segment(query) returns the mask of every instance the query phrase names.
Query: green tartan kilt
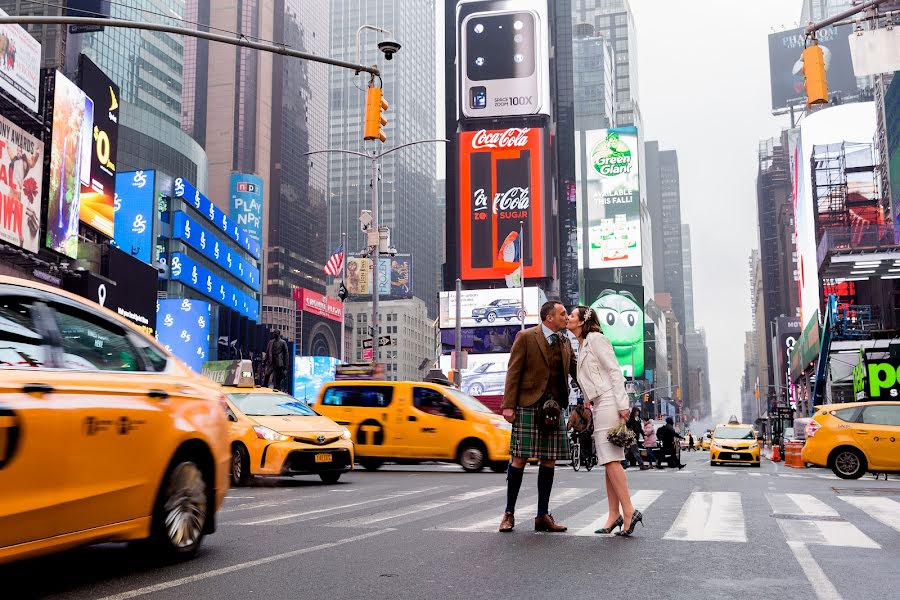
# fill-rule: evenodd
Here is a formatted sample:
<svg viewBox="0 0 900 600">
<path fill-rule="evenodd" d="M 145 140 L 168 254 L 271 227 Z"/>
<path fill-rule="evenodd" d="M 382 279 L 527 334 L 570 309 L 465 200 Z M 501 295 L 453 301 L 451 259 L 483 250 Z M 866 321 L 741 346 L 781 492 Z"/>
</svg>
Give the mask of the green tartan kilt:
<svg viewBox="0 0 900 600">
<path fill-rule="evenodd" d="M 510 453 L 511 457 L 563 460 L 570 458 L 569 441 L 565 429 L 565 422 L 561 418 L 558 430 L 551 433 L 544 433 L 538 427 L 537 422 L 538 402 L 533 405 L 525 407 L 516 406 L 515 421 L 512 426 L 512 432 L 510 444 Z"/>
</svg>

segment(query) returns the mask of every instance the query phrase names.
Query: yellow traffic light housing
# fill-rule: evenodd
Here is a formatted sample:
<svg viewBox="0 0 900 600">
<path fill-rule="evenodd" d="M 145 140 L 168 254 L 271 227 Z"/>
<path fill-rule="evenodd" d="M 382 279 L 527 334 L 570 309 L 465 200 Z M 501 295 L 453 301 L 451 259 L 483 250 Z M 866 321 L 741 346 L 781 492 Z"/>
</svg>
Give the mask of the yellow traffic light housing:
<svg viewBox="0 0 900 600">
<path fill-rule="evenodd" d="M 387 120 L 383 113 L 389 108 L 389 104 L 384 100 L 382 93 L 382 89 L 373 85 L 367 88 L 366 109 L 364 127 L 364 140 L 380 140 L 382 143 L 386 141 L 386 137 L 382 128 L 387 124 Z"/>
<path fill-rule="evenodd" d="M 802 54 L 803 68 L 807 98 L 807 105 L 829 103 L 828 94 L 826 72 L 823 49 L 816 43 L 805 48 Z"/>
</svg>

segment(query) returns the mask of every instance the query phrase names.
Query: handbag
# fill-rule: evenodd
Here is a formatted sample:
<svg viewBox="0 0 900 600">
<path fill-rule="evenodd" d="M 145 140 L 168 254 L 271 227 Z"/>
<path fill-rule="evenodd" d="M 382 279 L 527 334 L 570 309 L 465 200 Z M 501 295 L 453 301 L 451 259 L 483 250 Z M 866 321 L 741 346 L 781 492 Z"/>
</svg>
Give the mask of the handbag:
<svg viewBox="0 0 900 600">
<path fill-rule="evenodd" d="M 538 429 L 544 433 L 552 433 L 559 430 L 561 415 L 561 410 L 560 406 L 551 395 L 547 394 L 539 399 L 537 415 L 537 423 Z"/>
<path fill-rule="evenodd" d="M 628 428 L 626 423 L 623 421 L 610 429 L 607 434 L 607 440 L 616 446 L 623 448 L 627 448 L 636 443 L 636 437 L 633 431 Z"/>
</svg>

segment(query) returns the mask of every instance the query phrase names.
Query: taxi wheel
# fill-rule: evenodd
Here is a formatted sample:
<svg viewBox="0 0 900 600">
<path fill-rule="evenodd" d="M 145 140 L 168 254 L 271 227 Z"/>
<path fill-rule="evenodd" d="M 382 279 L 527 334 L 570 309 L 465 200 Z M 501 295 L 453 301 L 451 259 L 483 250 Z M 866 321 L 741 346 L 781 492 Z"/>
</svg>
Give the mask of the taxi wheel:
<svg viewBox="0 0 900 600">
<path fill-rule="evenodd" d="M 232 448 L 231 476 L 233 486 L 243 486 L 248 484 L 252 476 L 250 472 L 249 457 L 246 449 L 240 444 L 234 444 Z"/>
<path fill-rule="evenodd" d="M 384 463 L 383 459 L 369 458 L 362 458 L 358 460 L 360 464 L 365 470 L 374 471 L 380 468 Z"/>
<path fill-rule="evenodd" d="M 486 461 L 486 455 L 484 447 L 478 442 L 465 442 L 459 450 L 458 461 L 466 472 L 479 472 L 484 468 Z"/>
<path fill-rule="evenodd" d="M 338 482 L 341 476 L 342 472 L 326 472 L 324 473 L 320 473 L 319 476 L 322 482 L 328 484 L 333 484 Z"/>
<path fill-rule="evenodd" d="M 834 474 L 843 479 L 858 479 L 864 475 L 867 470 L 867 466 L 866 459 L 860 451 L 854 448 L 848 447 L 843 447 L 834 451 L 829 460 L 829 464 Z"/>
<path fill-rule="evenodd" d="M 152 540 L 166 554 L 180 558 L 189 558 L 197 552 L 204 535 L 209 507 L 209 497 L 210 483 L 207 475 L 198 463 L 188 458 L 176 457 L 166 475 L 155 507 L 152 524 Z"/>
</svg>

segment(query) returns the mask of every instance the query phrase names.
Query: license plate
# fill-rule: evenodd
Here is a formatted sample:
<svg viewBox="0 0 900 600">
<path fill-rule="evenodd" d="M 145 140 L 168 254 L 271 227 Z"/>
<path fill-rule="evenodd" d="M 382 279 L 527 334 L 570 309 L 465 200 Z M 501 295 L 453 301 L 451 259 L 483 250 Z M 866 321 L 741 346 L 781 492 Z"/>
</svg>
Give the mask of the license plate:
<svg viewBox="0 0 900 600">
<path fill-rule="evenodd" d="M 328 463 L 332 462 L 333 458 L 330 453 L 321 453 L 315 455 L 315 463 Z"/>
<path fill-rule="evenodd" d="M 741 455 L 739 454 L 731 454 L 731 458 L 736 460 L 741 458 Z"/>
</svg>

